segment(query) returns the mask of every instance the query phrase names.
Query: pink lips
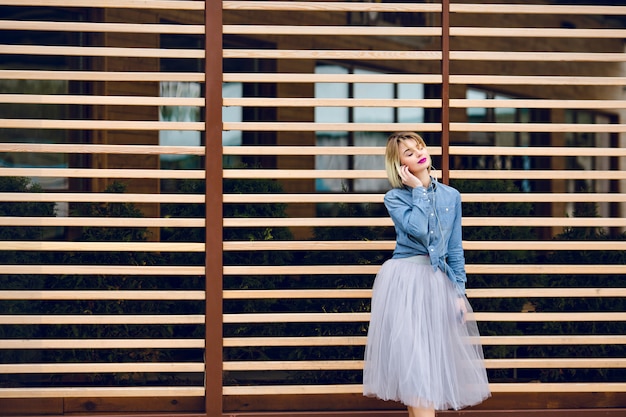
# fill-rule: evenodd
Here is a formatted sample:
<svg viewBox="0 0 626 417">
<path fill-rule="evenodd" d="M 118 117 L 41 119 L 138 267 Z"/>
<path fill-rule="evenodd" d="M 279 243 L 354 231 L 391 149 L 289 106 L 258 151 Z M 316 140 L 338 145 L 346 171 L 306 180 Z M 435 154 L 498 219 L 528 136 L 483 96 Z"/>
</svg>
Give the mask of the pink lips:
<svg viewBox="0 0 626 417">
<path fill-rule="evenodd" d="M 425 163 L 427 160 L 427 158 L 423 158 L 419 160 L 418 163 L 421 164 Z"/>
</svg>

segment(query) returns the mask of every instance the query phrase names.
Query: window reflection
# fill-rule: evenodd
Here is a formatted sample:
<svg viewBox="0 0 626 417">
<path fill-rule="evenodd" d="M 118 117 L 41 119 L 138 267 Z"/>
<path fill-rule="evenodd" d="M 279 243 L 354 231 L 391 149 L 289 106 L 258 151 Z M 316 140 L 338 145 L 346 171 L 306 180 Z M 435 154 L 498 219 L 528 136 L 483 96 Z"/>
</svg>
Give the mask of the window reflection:
<svg viewBox="0 0 626 417">
<path fill-rule="evenodd" d="M 422 108 L 396 108 L 388 106 L 384 107 L 316 107 L 315 112 L 315 123 L 422 123 L 424 119 L 424 112 Z M 315 83 L 315 98 L 393 99 L 420 99 L 424 97 L 424 89 L 422 84 L 395 83 Z M 316 145 L 324 146 L 384 147 L 388 134 L 384 132 L 352 132 L 318 131 L 316 135 Z M 384 169 L 384 157 L 380 155 L 317 155 L 315 162 L 316 168 L 322 170 L 347 170 Z M 387 179 L 317 179 L 315 190 L 325 192 L 380 192 L 388 189 L 389 185 Z M 324 64 L 318 64 L 315 72 L 319 74 L 381 74 L 383 73 L 366 69 Z"/>
</svg>

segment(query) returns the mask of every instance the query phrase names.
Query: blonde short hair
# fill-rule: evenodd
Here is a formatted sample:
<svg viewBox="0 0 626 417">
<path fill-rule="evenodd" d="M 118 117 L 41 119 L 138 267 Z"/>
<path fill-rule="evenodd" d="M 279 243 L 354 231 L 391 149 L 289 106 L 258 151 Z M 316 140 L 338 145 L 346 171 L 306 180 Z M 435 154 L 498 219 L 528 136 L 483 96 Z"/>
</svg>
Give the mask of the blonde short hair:
<svg viewBox="0 0 626 417">
<path fill-rule="evenodd" d="M 414 132 L 395 132 L 388 137 L 385 153 L 385 167 L 388 179 L 393 188 L 402 188 L 403 186 L 402 181 L 399 175 L 400 165 L 400 161 L 399 144 L 408 141 L 414 141 L 418 147 L 427 147 L 421 136 Z"/>
</svg>

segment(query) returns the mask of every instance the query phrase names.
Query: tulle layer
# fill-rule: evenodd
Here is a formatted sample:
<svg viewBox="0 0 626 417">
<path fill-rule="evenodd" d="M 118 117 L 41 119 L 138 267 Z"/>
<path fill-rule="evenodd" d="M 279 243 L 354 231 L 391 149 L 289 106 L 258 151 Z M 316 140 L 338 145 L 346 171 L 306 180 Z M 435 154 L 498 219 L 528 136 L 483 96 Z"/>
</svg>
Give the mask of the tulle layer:
<svg viewBox="0 0 626 417">
<path fill-rule="evenodd" d="M 433 270 L 430 264 L 415 257 L 406 259 L 390 259 L 383 264 L 376 278 L 373 289 L 372 310 L 365 353 L 364 378 L 364 395 L 402 402 L 406 406 L 421 407 L 432 407 L 437 410 L 458 409 L 477 404 L 490 396 L 482 349 L 477 324 L 473 319 L 472 309 L 466 297 L 459 295 L 455 287 L 443 272 Z M 467 311 L 464 316 L 461 311 L 463 305 Z"/>
</svg>

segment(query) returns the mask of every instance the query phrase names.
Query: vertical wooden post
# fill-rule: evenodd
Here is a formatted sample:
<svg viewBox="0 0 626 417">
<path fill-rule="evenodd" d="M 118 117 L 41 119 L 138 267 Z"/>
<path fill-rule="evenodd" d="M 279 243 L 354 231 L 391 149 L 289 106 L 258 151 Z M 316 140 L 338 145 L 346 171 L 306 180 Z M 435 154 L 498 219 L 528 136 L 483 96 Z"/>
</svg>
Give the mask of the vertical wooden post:
<svg viewBox="0 0 626 417">
<path fill-rule="evenodd" d="M 441 114 L 442 134 L 441 138 L 442 158 L 442 183 L 449 184 L 449 147 L 450 125 L 450 107 L 449 103 L 450 95 L 450 86 L 449 82 L 450 70 L 449 62 L 450 48 L 450 0 L 442 0 L 442 16 L 441 20 L 442 32 L 441 44 L 442 56 L 441 66 L 442 82 L 441 94 L 442 104 Z"/>
<path fill-rule="evenodd" d="M 222 279 L 223 271 L 222 248 L 223 233 L 222 226 L 222 180 L 223 176 L 222 169 L 222 70 L 222 2 L 218 0 L 205 0 L 205 165 L 206 181 L 205 198 L 206 210 L 205 231 L 205 286 L 206 290 L 205 301 L 205 325 L 206 329 L 205 340 L 205 411 L 208 416 L 222 416 L 222 351 L 223 347 L 222 318 Z"/>
</svg>

